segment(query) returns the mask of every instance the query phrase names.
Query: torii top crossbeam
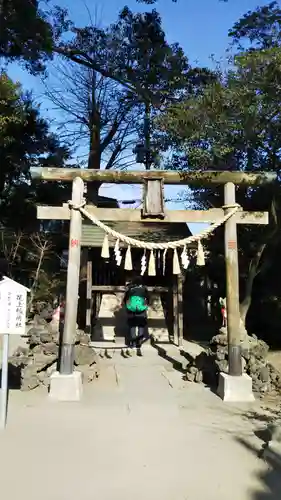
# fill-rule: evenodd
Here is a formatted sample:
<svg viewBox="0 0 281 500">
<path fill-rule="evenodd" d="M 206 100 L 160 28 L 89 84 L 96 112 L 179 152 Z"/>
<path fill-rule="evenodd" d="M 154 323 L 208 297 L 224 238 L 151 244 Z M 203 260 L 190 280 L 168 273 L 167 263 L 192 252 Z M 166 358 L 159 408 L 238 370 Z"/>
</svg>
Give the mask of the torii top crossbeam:
<svg viewBox="0 0 281 500">
<path fill-rule="evenodd" d="M 73 181 L 76 177 L 80 177 L 84 182 L 116 183 L 121 184 L 142 184 L 145 179 L 163 179 L 165 184 L 171 184 L 191 185 L 198 186 L 203 185 L 208 186 L 222 185 L 231 182 L 237 185 L 255 186 L 273 183 L 277 178 L 276 172 L 261 172 L 255 173 L 251 172 L 231 171 L 215 171 L 209 170 L 187 171 L 154 170 L 146 171 L 127 171 L 105 170 L 86 169 L 76 168 L 63 168 L 31 167 L 30 172 L 33 180 L 57 181 L 63 181 L 68 182 Z"/>
</svg>

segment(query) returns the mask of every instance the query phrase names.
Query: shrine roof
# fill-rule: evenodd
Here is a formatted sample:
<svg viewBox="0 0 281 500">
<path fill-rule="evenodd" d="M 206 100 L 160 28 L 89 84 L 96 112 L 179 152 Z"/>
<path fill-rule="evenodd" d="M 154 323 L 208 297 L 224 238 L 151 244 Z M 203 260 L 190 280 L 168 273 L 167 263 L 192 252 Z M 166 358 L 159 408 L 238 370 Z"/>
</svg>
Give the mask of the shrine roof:
<svg viewBox="0 0 281 500">
<path fill-rule="evenodd" d="M 126 236 L 146 241 L 161 242 L 174 241 L 188 237 L 191 233 L 187 225 L 183 223 L 167 223 L 161 222 L 157 223 L 133 222 L 108 222 L 107 225 L 116 231 Z M 89 222 L 84 221 L 82 228 L 82 238 L 81 242 L 82 246 L 93 247 L 101 247 L 104 239 L 104 231 L 89 221 Z M 110 247 L 114 247 L 116 239 L 109 237 L 109 243 Z M 123 246 L 121 241 L 119 246 Z"/>
</svg>

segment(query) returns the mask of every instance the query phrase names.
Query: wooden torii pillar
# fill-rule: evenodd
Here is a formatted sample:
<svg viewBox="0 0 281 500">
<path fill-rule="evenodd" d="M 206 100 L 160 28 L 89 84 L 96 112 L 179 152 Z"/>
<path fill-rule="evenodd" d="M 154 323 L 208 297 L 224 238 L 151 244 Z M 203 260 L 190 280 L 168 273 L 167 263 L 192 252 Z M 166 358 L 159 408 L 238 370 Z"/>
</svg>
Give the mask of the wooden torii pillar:
<svg viewBox="0 0 281 500">
<path fill-rule="evenodd" d="M 257 186 L 274 182 L 278 176 L 273 172 L 248 173 L 237 171 L 186 171 L 182 172 L 172 171 L 99 171 L 86 169 L 68 168 L 31 168 L 31 175 L 33 180 L 42 181 L 52 181 L 73 182 L 73 205 L 79 204 L 81 199 L 83 182 L 113 183 L 120 184 L 140 184 L 154 180 L 161 178 L 161 184 L 174 185 L 213 186 L 224 185 L 225 199 L 225 209 L 195 210 L 168 210 L 158 218 L 158 222 L 180 223 L 192 223 L 196 222 L 213 223 L 222 219 L 235 204 L 235 185 Z M 242 375 L 239 303 L 239 279 L 237 237 L 237 224 L 268 224 L 268 212 L 246 212 L 240 210 L 225 223 L 225 247 L 227 298 L 228 321 L 229 375 L 236 376 Z M 78 294 L 78 283 L 80 255 L 80 239 L 82 224 L 82 218 L 79 212 L 66 204 L 60 207 L 37 206 L 37 219 L 60 220 L 71 220 L 69 239 L 69 258 L 67 278 L 67 298 L 65 324 L 63 336 L 61 353 L 60 373 L 65 374 L 71 373 L 73 369 L 72 353 L 73 349 L 72 340 L 75 330 Z M 145 222 L 155 222 L 155 217 L 136 209 L 124 209 L 98 208 L 94 206 L 85 206 L 86 210 L 105 223 L 109 221 L 127 221 L 142 222 L 145 216 Z M 147 197 L 153 205 L 154 196 Z"/>
<path fill-rule="evenodd" d="M 174 344 L 180 348 L 182 348 L 183 344 L 184 336 L 184 325 L 183 302 L 183 288 L 184 278 L 182 274 L 180 274 L 175 277 L 176 278 L 173 287 L 173 336 Z"/>
</svg>

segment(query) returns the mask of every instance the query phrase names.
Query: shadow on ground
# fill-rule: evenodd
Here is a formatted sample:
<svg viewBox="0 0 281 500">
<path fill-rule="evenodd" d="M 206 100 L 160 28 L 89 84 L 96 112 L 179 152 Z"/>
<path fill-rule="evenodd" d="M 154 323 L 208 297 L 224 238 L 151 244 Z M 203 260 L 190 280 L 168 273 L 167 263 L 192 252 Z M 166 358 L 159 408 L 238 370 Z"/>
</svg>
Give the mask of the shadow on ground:
<svg viewBox="0 0 281 500">
<path fill-rule="evenodd" d="M 251 421 L 256 428 L 254 431 L 255 436 L 259 439 L 257 447 L 243 438 L 237 438 L 237 441 L 251 453 L 267 464 L 267 470 L 258 473 L 257 478 L 261 484 L 261 488 L 267 491 L 260 491 L 252 492 L 248 500 L 280 500 L 281 496 L 281 456 L 277 456 L 277 454 L 271 451 L 270 455 L 267 454 L 265 459 L 264 451 L 271 438 L 271 430 L 272 426 L 280 416 L 280 408 L 272 407 L 265 405 L 264 406 L 261 411 L 252 410 L 244 414 L 244 418 Z"/>
<path fill-rule="evenodd" d="M 280 500 L 281 496 L 281 470 L 280 466 L 276 465 L 276 459 L 273 453 L 271 458 L 267 456 L 266 461 L 268 466 L 267 470 L 258 473 L 257 478 L 261 485 L 261 488 L 267 491 L 252 491 L 249 496 L 249 500 Z M 260 456 L 260 460 L 265 460 L 261 455 L 259 450 L 245 439 L 241 438 L 237 438 L 237 442 L 246 448 L 249 452 L 254 454 L 256 456 Z"/>
<path fill-rule="evenodd" d="M 244 414 L 244 418 L 251 421 L 256 427 L 254 431 L 255 436 L 261 441 L 261 446 L 263 443 L 263 447 L 268 444 L 271 438 L 272 432 L 273 427 L 276 421 L 280 419 L 280 408 L 272 408 L 265 406 L 259 411 L 252 410 Z M 280 499 L 281 497 L 281 491 L 280 493 Z M 281 476 L 281 469 L 280 474 Z"/>
<path fill-rule="evenodd" d="M 174 370 L 175 370 L 179 372 L 184 376 L 184 375 L 186 371 L 183 367 L 181 362 L 177 359 L 173 357 L 168 352 L 165 348 L 165 344 L 164 343 L 158 344 L 152 337 L 151 339 L 151 344 L 156 350 L 159 356 L 166 361 L 170 363 Z"/>
</svg>

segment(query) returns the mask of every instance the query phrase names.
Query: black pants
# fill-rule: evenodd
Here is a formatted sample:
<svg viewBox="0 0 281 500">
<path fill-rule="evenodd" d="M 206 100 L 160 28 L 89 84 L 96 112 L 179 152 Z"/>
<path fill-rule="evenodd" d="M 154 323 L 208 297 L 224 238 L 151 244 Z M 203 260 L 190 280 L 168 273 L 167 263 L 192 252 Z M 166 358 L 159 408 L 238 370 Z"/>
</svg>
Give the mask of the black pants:
<svg viewBox="0 0 281 500">
<path fill-rule="evenodd" d="M 127 343 L 128 347 L 133 347 L 140 348 L 143 342 L 148 339 L 147 326 L 147 317 L 143 315 L 137 315 L 129 314 L 128 317 L 128 330 L 129 328 Z"/>
</svg>

